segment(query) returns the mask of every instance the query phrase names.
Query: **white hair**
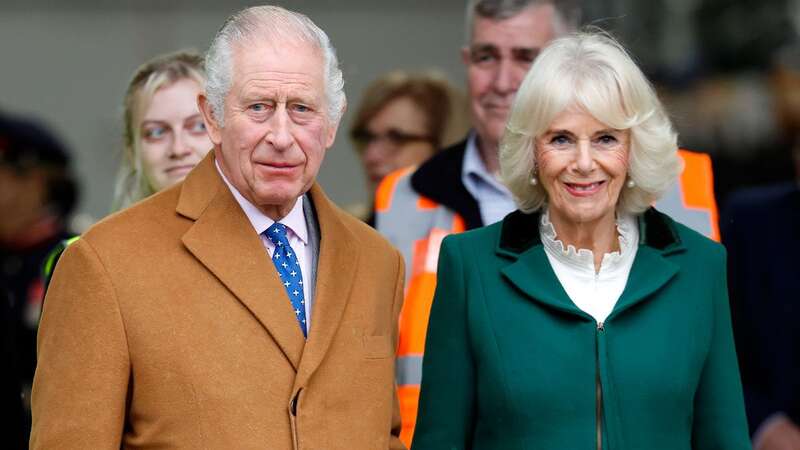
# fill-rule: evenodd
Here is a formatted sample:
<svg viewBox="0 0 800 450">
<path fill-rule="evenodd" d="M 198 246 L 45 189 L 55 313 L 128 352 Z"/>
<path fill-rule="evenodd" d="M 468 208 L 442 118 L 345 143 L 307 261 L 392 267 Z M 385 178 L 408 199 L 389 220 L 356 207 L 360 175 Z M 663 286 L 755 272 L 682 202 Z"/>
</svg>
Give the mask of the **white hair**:
<svg viewBox="0 0 800 450">
<path fill-rule="evenodd" d="M 255 39 L 264 39 L 268 42 L 279 42 L 291 39 L 312 45 L 319 49 L 322 54 L 328 119 L 333 123 L 338 122 L 344 112 L 346 103 L 343 77 L 335 51 L 326 33 L 305 15 L 275 6 L 258 6 L 245 9 L 229 17 L 215 36 L 206 55 L 207 82 L 205 88 L 205 92 L 215 117 L 219 121 L 220 125 L 224 125 L 224 101 L 231 87 L 233 74 L 233 55 L 234 47 L 243 45 Z"/>
<path fill-rule="evenodd" d="M 577 33 L 552 41 L 537 58 L 527 74 L 517 93 L 500 147 L 499 156 L 502 179 L 514 196 L 521 211 L 530 212 L 540 208 L 547 202 L 547 193 L 540 184 L 533 186 L 529 181 L 536 171 L 535 152 L 535 139 L 546 131 L 555 117 L 571 105 L 581 108 L 606 125 L 619 130 L 631 130 L 628 176 L 635 182 L 635 187 L 622 189 L 618 202 L 618 210 L 635 214 L 643 211 L 659 198 L 676 179 L 682 169 L 682 163 L 677 153 L 677 135 L 652 86 L 630 56 L 618 42 L 603 32 Z"/>
</svg>

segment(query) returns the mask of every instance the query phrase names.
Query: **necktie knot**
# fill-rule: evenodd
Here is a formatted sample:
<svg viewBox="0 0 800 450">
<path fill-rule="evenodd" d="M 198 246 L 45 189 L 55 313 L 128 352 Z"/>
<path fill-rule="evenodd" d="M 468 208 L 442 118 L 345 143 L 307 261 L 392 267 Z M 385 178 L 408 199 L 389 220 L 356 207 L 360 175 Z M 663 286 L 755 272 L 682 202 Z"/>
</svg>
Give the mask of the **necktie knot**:
<svg viewBox="0 0 800 450">
<path fill-rule="evenodd" d="M 287 227 L 283 224 L 278 222 L 274 222 L 271 226 L 267 228 L 266 233 L 267 238 L 275 245 L 277 246 L 280 241 L 282 245 L 286 245 Z"/>
</svg>

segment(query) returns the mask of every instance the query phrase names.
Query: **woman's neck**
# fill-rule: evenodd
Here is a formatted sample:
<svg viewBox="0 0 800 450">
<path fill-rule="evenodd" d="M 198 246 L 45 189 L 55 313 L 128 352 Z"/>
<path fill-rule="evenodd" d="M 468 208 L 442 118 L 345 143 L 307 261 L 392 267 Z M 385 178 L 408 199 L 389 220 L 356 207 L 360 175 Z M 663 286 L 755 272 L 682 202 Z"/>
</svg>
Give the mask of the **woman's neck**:
<svg viewBox="0 0 800 450">
<path fill-rule="evenodd" d="M 553 226 L 556 233 L 556 238 L 562 242 L 565 247 L 572 246 L 578 249 L 586 249 L 592 251 L 594 260 L 595 272 L 599 272 L 602 260 L 605 254 L 620 250 L 615 214 L 610 214 L 592 222 L 576 222 L 564 219 L 550 210 L 549 219 Z"/>
</svg>

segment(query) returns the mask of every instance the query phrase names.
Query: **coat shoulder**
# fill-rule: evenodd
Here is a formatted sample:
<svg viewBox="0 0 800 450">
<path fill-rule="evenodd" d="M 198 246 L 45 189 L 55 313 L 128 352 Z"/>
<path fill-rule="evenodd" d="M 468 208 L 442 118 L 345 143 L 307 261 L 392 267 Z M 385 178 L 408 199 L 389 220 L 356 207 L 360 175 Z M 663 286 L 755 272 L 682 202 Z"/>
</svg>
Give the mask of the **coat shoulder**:
<svg viewBox="0 0 800 450">
<path fill-rule="evenodd" d="M 175 228 L 185 229 L 189 221 L 175 212 L 181 189 L 177 186 L 153 195 L 121 211 L 115 212 L 104 218 L 91 227 L 80 238 L 97 250 L 108 249 L 119 250 L 120 246 L 131 245 L 138 246 L 145 245 L 149 242 L 158 242 L 170 236 L 176 239 L 180 239 L 180 234 L 170 233 Z"/>
</svg>

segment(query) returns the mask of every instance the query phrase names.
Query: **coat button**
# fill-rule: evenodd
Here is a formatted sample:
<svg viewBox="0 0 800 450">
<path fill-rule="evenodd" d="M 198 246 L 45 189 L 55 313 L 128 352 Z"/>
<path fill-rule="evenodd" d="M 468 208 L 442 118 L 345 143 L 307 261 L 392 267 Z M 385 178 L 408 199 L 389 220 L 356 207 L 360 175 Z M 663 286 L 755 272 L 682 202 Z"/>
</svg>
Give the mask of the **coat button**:
<svg viewBox="0 0 800 450">
<path fill-rule="evenodd" d="M 297 409 L 297 405 L 300 393 L 303 389 L 300 389 L 291 400 L 290 405 L 290 411 L 292 415 L 292 416 L 296 416 Z"/>
</svg>

